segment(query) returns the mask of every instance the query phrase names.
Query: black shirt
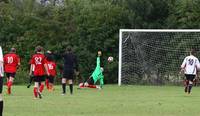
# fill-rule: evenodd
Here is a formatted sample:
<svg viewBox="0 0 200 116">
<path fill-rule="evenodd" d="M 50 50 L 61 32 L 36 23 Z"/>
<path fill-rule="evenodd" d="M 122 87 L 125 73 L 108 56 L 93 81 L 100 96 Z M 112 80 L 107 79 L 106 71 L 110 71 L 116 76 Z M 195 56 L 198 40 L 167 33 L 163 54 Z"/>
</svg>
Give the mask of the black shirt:
<svg viewBox="0 0 200 116">
<path fill-rule="evenodd" d="M 77 72 L 78 70 L 78 64 L 76 56 L 72 53 L 66 53 L 63 55 L 64 61 L 64 72 L 67 71 L 73 71 L 75 69 Z"/>
</svg>

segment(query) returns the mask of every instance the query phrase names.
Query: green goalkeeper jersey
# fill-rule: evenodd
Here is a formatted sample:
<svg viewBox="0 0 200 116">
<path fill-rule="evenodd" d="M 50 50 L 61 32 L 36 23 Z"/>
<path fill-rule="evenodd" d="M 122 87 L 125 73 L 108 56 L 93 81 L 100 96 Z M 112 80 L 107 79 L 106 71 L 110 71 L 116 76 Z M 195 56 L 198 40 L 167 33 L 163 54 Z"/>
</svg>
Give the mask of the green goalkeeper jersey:
<svg viewBox="0 0 200 116">
<path fill-rule="evenodd" d="M 100 83 L 101 88 L 102 87 L 104 83 L 103 78 L 104 80 L 104 76 L 101 69 L 100 64 L 100 58 L 98 55 L 96 63 L 96 67 L 93 73 L 92 72 L 92 77 L 94 81 L 94 85 L 99 79 Z"/>
</svg>

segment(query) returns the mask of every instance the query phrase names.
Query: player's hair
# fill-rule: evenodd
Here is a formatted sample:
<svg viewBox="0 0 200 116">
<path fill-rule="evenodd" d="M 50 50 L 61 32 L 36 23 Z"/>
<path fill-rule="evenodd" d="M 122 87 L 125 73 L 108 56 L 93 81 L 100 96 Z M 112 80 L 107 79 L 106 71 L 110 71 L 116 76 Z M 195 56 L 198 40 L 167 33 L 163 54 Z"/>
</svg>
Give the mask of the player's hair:
<svg viewBox="0 0 200 116">
<path fill-rule="evenodd" d="M 53 55 L 51 54 L 47 54 L 46 56 L 46 60 L 49 61 L 53 61 Z"/>
<path fill-rule="evenodd" d="M 67 49 L 68 52 L 71 52 L 72 50 L 71 46 L 70 48 L 69 46 Z"/>
<path fill-rule="evenodd" d="M 49 50 L 48 50 L 45 55 L 46 56 L 46 60 L 51 61 L 53 61 L 53 56 L 51 51 Z"/>
<path fill-rule="evenodd" d="M 97 50 L 102 52 L 102 49 L 98 48 L 100 49 Z"/>
<path fill-rule="evenodd" d="M 49 50 L 45 53 L 49 54 L 52 54 L 52 51 Z"/>
<path fill-rule="evenodd" d="M 196 54 L 196 50 L 195 49 L 191 49 L 190 52 L 190 54 L 195 55 Z"/>
<path fill-rule="evenodd" d="M 71 53 L 72 52 L 72 48 L 70 46 L 66 48 L 65 53 Z"/>
<path fill-rule="evenodd" d="M 10 52 L 15 53 L 16 51 L 16 47 L 15 49 L 14 47 L 10 49 Z"/>
<path fill-rule="evenodd" d="M 37 52 L 41 52 L 43 49 L 43 47 L 39 46 L 37 46 L 35 50 Z"/>
</svg>

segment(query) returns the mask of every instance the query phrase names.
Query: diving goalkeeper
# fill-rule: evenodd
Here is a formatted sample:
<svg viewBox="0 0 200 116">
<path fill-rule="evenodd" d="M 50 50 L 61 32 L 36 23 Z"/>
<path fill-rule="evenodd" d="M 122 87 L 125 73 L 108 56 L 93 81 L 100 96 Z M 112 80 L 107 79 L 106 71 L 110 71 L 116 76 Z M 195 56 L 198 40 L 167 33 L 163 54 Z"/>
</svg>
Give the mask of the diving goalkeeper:
<svg viewBox="0 0 200 116">
<path fill-rule="evenodd" d="M 102 64 L 101 59 L 102 53 L 100 49 L 98 52 L 98 54 L 96 62 L 96 67 L 94 71 L 87 81 L 84 83 L 80 83 L 79 86 L 81 88 L 89 87 L 90 88 L 96 88 L 101 89 L 103 86 L 104 82 L 103 67 L 103 62 Z M 100 82 L 100 86 L 95 85 L 98 80 Z"/>
</svg>

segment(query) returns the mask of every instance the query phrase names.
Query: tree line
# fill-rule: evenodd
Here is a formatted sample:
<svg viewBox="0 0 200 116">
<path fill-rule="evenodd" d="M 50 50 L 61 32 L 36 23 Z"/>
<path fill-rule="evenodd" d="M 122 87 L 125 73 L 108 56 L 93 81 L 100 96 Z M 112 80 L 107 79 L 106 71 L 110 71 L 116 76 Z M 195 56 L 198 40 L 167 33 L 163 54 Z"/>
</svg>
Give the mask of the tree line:
<svg viewBox="0 0 200 116">
<path fill-rule="evenodd" d="M 191 28 L 200 28 L 200 14 L 199 9 L 200 1 L 196 0 L 129 0 L 64 0 L 64 5 L 58 6 L 51 4 L 45 6 L 33 0 L 0 0 L 0 45 L 3 47 L 4 53 L 8 53 L 11 47 L 17 47 L 17 52 L 20 56 L 22 60 L 22 65 L 17 75 L 17 82 L 21 83 L 27 78 L 29 66 L 28 63 L 31 56 L 34 52 L 35 47 L 38 45 L 44 46 L 45 50 L 51 50 L 55 52 L 63 52 L 67 46 L 72 46 L 79 59 L 80 71 L 83 77 L 87 78 L 91 73 L 95 67 L 96 53 L 98 49 L 102 48 L 105 68 L 105 83 L 117 83 L 118 67 L 118 46 L 119 40 L 118 36 L 120 28 L 143 29 L 168 29 Z M 107 56 L 114 56 L 114 62 L 110 63 L 107 62 Z M 56 58 L 57 64 L 62 64 L 62 59 Z"/>
</svg>

